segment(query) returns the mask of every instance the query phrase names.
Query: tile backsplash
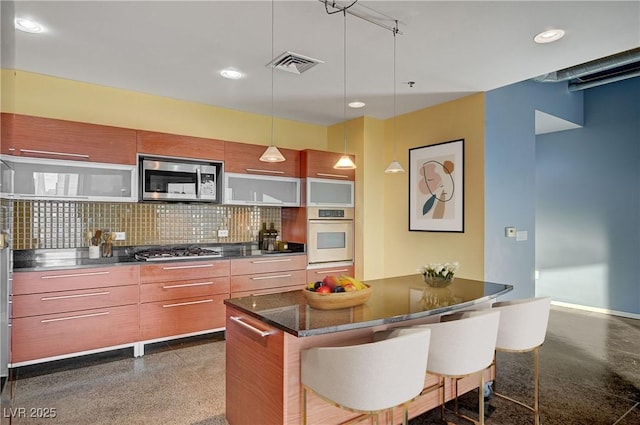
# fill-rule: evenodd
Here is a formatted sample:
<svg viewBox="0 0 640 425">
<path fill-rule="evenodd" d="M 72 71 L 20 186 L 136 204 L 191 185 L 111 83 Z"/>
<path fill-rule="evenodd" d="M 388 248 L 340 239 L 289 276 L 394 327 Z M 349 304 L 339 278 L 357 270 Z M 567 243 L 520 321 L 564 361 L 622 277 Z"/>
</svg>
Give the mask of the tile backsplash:
<svg viewBox="0 0 640 425">
<path fill-rule="evenodd" d="M 87 231 L 94 232 L 98 229 L 117 232 L 125 232 L 127 239 L 114 242 L 119 246 L 248 242 L 256 241 L 262 222 L 273 223 L 277 229 L 281 230 L 281 211 L 279 207 L 227 206 L 210 204 L 166 203 L 109 203 L 62 201 L 22 201 L 14 201 L 13 249 L 64 248 L 76 248 L 88 246 L 85 237 Z M 228 237 L 217 237 L 218 230 L 228 230 Z"/>
</svg>

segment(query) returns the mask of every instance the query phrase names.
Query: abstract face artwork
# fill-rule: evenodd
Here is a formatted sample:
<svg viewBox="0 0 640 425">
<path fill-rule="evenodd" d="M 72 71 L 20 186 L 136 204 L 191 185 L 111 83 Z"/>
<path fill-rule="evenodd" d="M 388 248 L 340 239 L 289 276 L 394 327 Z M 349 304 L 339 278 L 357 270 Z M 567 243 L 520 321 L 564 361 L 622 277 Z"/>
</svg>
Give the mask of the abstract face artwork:
<svg viewBox="0 0 640 425">
<path fill-rule="evenodd" d="M 420 192 L 426 195 L 428 198 L 422 206 L 422 214 L 425 215 L 431 213 L 431 218 L 436 219 L 440 219 L 444 218 L 446 203 L 452 201 L 455 190 L 455 185 L 452 174 L 455 168 L 453 161 L 447 160 L 441 162 L 434 160 L 430 160 L 423 163 L 420 169 L 420 181 L 418 185 Z"/>
<path fill-rule="evenodd" d="M 463 199 L 462 195 L 463 179 L 463 146 L 464 140 L 449 142 L 410 149 L 410 230 L 455 231 L 463 231 Z"/>
</svg>

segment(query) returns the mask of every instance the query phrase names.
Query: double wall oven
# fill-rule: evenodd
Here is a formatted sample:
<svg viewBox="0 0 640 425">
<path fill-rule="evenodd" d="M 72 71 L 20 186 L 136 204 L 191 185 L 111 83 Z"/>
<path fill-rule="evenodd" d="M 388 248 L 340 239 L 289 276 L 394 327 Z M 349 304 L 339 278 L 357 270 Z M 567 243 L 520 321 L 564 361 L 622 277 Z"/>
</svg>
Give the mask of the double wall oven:
<svg viewBox="0 0 640 425">
<path fill-rule="evenodd" d="M 354 255 L 354 209 L 349 207 L 307 207 L 307 229 L 308 233 L 307 238 L 307 249 L 308 261 L 310 265 L 319 265 L 323 263 L 345 262 L 353 261 Z"/>
</svg>

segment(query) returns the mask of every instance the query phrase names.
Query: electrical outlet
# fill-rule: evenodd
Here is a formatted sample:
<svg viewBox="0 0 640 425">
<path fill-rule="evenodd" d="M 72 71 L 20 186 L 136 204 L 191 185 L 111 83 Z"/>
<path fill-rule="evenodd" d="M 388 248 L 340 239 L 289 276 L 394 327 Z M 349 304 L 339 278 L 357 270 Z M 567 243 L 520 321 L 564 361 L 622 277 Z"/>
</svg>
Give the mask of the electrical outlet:
<svg viewBox="0 0 640 425">
<path fill-rule="evenodd" d="M 228 237 L 228 230 L 224 229 L 225 230 L 218 230 L 217 235 L 219 237 Z"/>
<path fill-rule="evenodd" d="M 115 234 L 115 239 L 116 241 L 121 240 L 125 240 L 126 238 L 126 232 L 114 232 Z"/>
</svg>

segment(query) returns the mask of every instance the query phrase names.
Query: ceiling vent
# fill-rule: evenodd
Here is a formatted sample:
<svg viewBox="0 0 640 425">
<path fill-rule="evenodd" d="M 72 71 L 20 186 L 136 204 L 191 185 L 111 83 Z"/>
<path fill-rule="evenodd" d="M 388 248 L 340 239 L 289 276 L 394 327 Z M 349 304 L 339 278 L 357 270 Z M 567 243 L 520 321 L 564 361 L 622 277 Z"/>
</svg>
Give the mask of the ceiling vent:
<svg viewBox="0 0 640 425">
<path fill-rule="evenodd" d="M 288 51 L 286 51 L 274 59 L 266 65 L 283 71 L 294 73 L 299 75 L 320 63 L 324 63 L 323 61 Z"/>
<path fill-rule="evenodd" d="M 630 50 L 609 56 L 579 65 L 550 73 L 532 79 L 538 82 L 555 82 L 568 81 L 568 91 L 574 91 L 581 90 L 640 76 L 640 47 Z"/>
</svg>

